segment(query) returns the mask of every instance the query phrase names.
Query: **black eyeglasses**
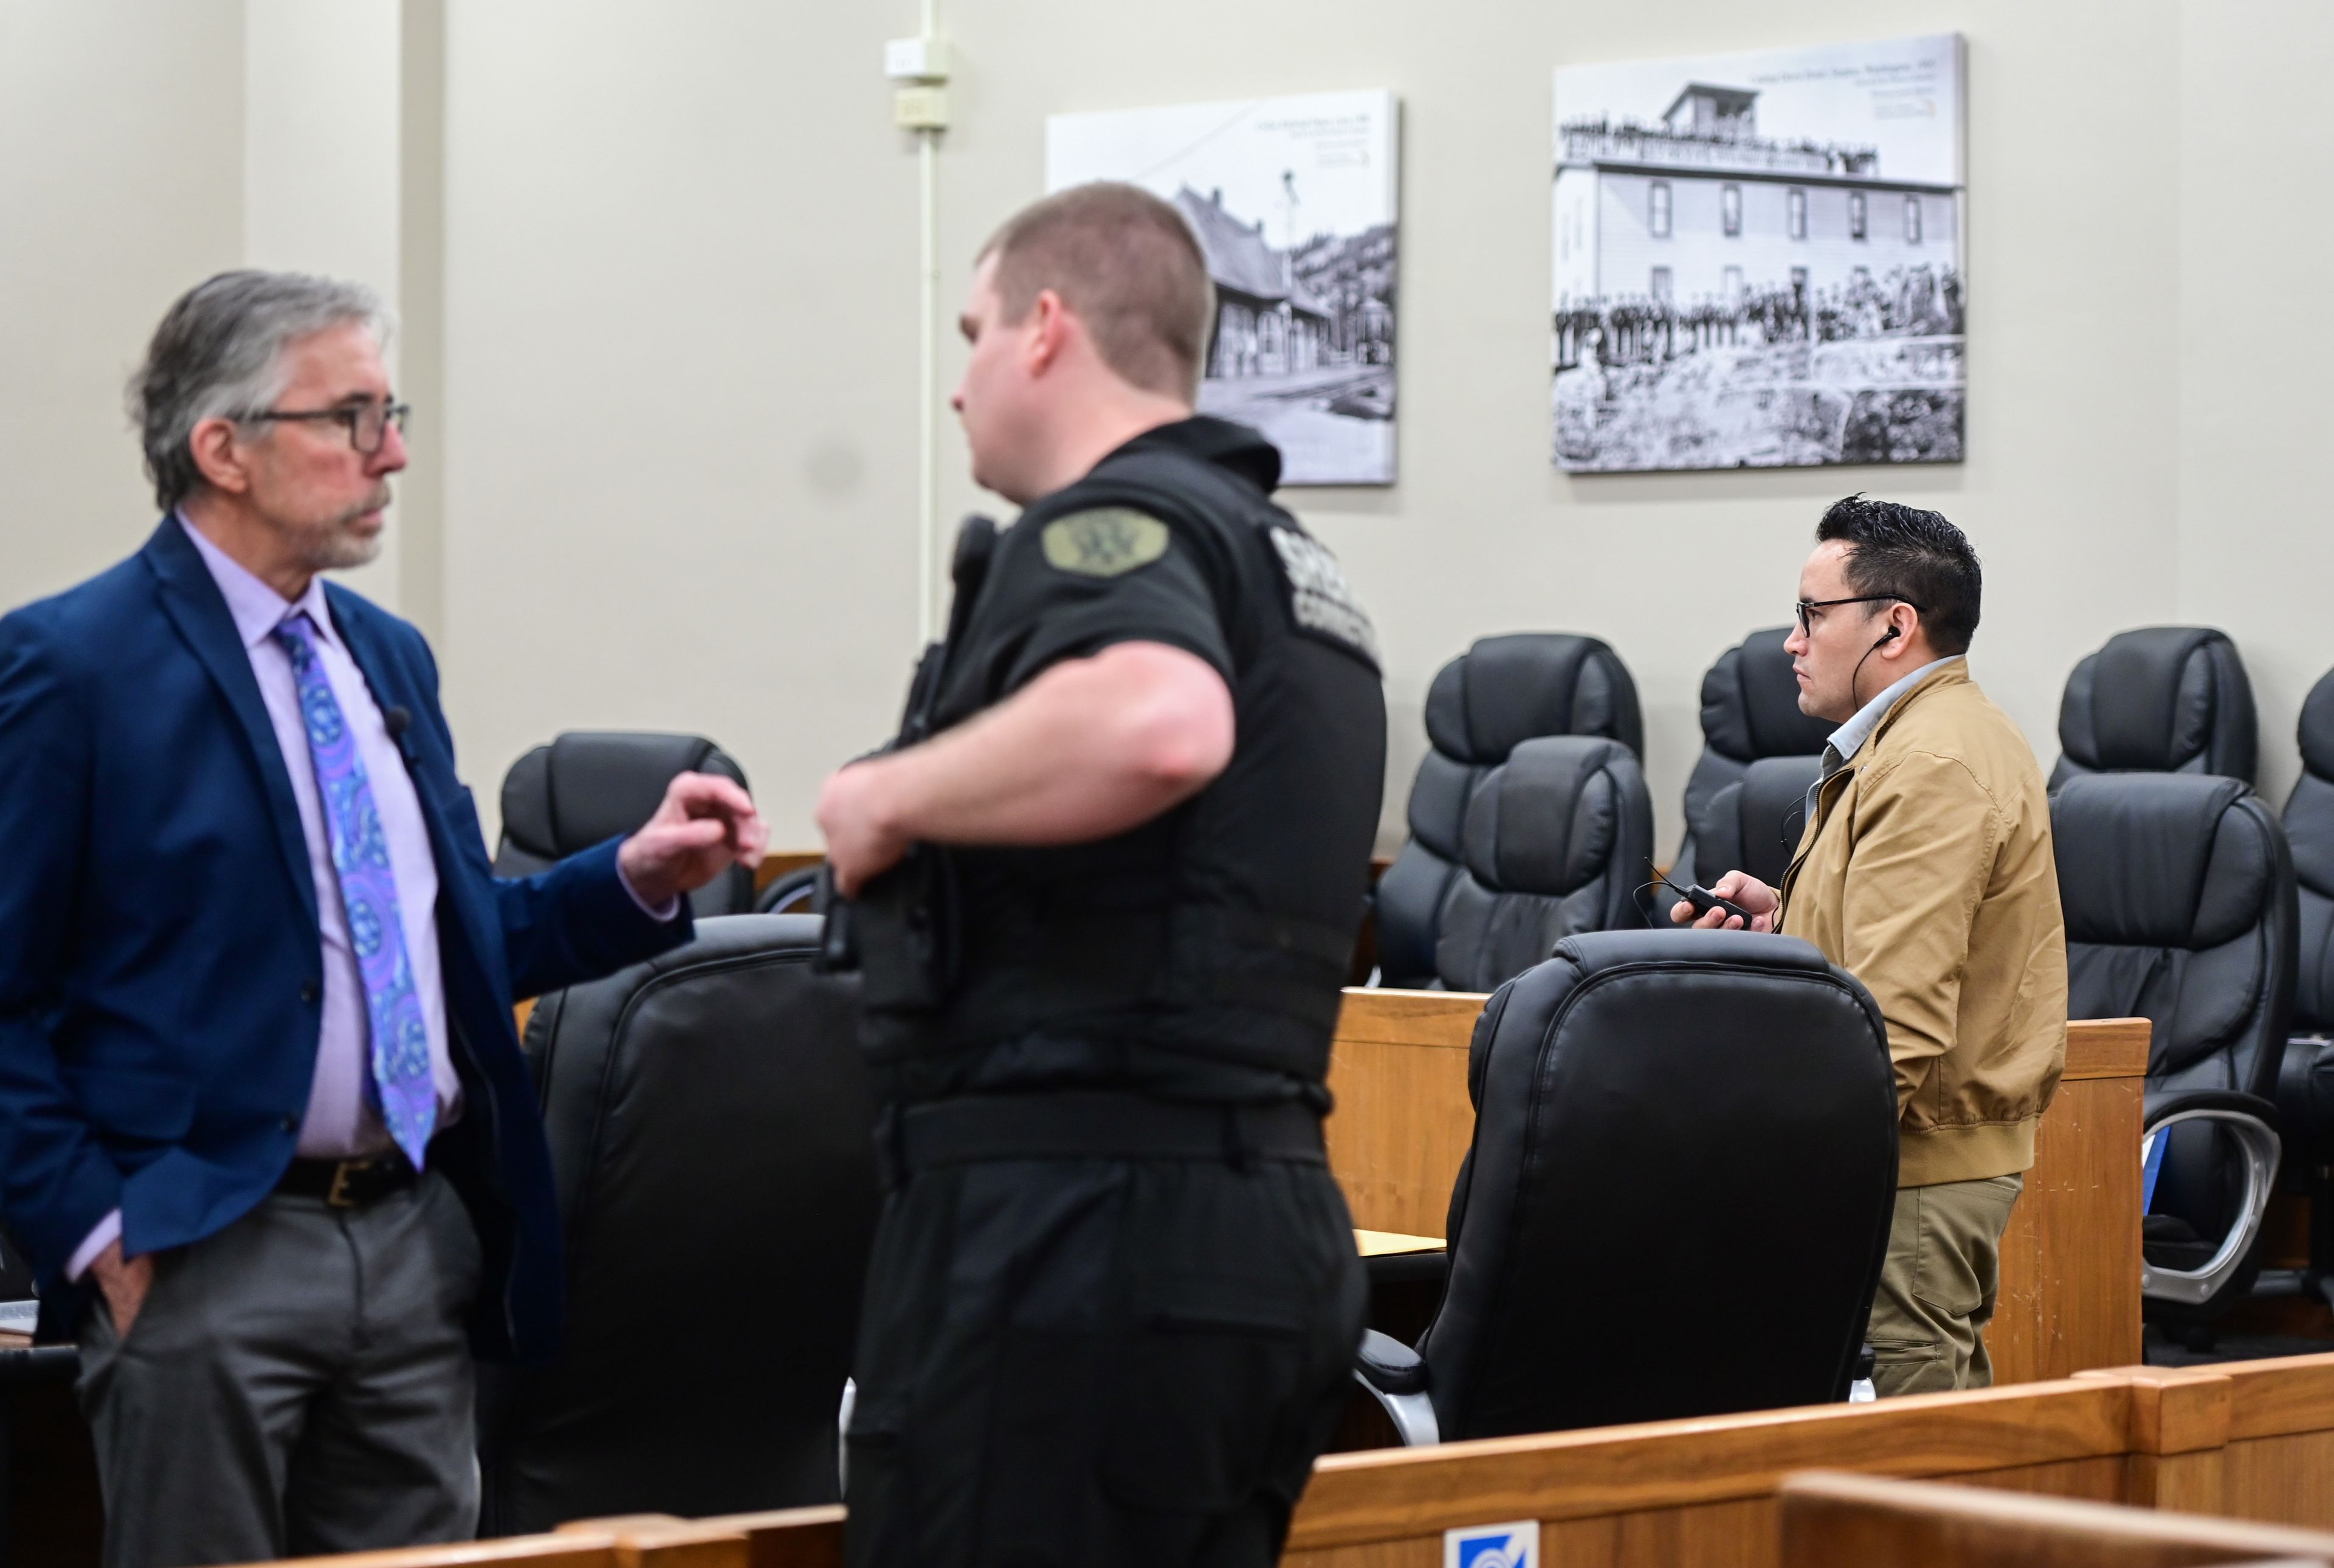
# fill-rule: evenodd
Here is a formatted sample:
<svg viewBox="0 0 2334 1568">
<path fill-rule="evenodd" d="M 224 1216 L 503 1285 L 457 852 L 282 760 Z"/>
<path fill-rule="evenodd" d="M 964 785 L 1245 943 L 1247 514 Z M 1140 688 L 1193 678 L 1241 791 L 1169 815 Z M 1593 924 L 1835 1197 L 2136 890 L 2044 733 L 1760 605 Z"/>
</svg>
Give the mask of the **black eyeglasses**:
<svg viewBox="0 0 2334 1568">
<path fill-rule="evenodd" d="M 1795 601 L 1798 628 L 1802 636 L 1811 635 L 1810 616 L 1811 611 L 1841 605 L 1866 602 L 1903 602 L 1920 612 L 1922 608 L 1900 594 L 1874 594 L 1822 601 Z"/>
<path fill-rule="evenodd" d="M 384 444 L 387 429 L 392 425 L 402 434 L 410 408 L 405 403 L 384 404 L 369 402 L 327 409 L 294 411 L 263 409 L 239 416 L 243 422 L 275 421 L 280 422 L 333 421 L 345 426 L 352 447 L 359 454 L 369 457 L 378 454 Z"/>
</svg>

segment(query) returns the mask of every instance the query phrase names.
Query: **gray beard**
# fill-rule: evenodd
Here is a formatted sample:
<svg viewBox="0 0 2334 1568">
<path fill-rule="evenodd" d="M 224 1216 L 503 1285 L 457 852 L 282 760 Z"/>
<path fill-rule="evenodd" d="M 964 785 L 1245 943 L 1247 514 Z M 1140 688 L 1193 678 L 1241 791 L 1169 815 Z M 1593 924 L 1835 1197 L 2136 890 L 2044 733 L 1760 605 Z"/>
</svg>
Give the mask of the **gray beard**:
<svg viewBox="0 0 2334 1568">
<path fill-rule="evenodd" d="M 386 506 L 391 497 L 386 484 L 363 504 L 333 518 L 320 527 L 308 542 L 305 563 L 312 571 L 346 570 L 369 564 L 380 555 L 385 533 L 376 533 L 368 539 L 347 531 L 354 519 L 375 508 Z"/>
</svg>

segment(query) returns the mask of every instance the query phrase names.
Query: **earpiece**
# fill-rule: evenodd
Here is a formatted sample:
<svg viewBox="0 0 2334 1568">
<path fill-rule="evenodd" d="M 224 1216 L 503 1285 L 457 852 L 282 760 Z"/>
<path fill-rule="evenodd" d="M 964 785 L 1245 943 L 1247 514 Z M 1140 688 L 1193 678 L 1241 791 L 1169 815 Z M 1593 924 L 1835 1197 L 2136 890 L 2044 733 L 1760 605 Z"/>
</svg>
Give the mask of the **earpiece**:
<svg viewBox="0 0 2334 1568">
<path fill-rule="evenodd" d="M 1856 703 L 1857 697 L 1857 682 L 1863 664 L 1875 653 L 1886 644 L 1901 636 L 1901 629 L 1892 625 L 1867 650 L 1859 659 L 1855 670 L 1851 673 L 1850 694 L 1851 703 Z"/>
</svg>

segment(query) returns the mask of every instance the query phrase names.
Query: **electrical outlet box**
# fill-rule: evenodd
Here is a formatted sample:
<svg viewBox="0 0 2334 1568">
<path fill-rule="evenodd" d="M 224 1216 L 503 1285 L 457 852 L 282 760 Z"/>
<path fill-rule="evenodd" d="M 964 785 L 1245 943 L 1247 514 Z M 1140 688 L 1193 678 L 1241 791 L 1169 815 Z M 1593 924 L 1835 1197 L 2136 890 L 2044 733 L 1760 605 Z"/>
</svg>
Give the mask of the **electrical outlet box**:
<svg viewBox="0 0 2334 1568">
<path fill-rule="evenodd" d="M 931 35 L 892 40 L 885 44 L 884 63 L 886 76 L 896 81 L 929 82 L 945 82 L 949 75 L 949 47 L 944 39 Z"/>
<path fill-rule="evenodd" d="M 940 84 L 901 86 L 894 91 L 894 123 L 901 129 L 921 130 L 942 130 L 948 126 L 947 90 Z"/>
</svg>

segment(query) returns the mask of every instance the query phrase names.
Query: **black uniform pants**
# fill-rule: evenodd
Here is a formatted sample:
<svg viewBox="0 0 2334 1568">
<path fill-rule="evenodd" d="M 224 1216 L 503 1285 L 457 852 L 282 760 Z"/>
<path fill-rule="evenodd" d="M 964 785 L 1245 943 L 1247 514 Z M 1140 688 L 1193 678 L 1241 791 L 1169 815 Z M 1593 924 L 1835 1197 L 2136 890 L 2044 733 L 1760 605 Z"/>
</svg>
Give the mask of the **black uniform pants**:
<svg viewBox="0 0 2334 1568">
<path fill-rule="evenodd" d="M 1366 1292 L 1343 1198 L 1323 1164 L 1254 1157 L 1249 1159 L 995 1159 L 926 1168 L 888 1194 L 874 1245 L 854 1371 L 859 1390 L 848 1436 L 848 1554 L 853 1568 L 1037 1568 L 1040 1565 L 1269 1564 L 1277 1558 L 1291 1511 L 1346 1401 Z"/>
</svg>

